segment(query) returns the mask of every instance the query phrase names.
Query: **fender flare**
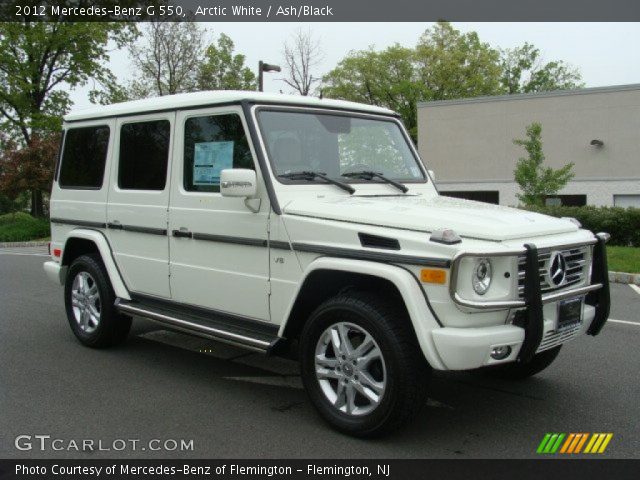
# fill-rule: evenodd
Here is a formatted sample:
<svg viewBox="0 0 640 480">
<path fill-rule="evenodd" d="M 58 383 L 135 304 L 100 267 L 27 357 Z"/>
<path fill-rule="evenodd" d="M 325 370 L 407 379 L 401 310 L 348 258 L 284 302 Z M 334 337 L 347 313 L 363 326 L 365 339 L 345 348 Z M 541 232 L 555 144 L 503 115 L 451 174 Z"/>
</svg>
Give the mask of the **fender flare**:
<svg viewBox="0 0 640 480">
<path fill-rule="evenodd" d="M 294 306 L 302 288 L 310 274 L 318 270 L 330 270 L 369 275 L 389 281 L 394 284 L 402 296 L 418 341 L 425 358 L 434 369 L 442 370 L 446 369 L 436 349 L 432 336 L 432 331 L 441 328 L 428 307 L 423 290 L 416 278 L 407 270 L 401 267 L 390 264 L 370 261 L 334 258 L 330 257 L 320 257 L 310 263 L 306 268 L 284 316 L 285 320 L 280 327 L 279 336 L 283 335 Z"/>
<path fill-rule="evenodd" d="M 92 241 L 96 246 L 100 254 L 107 271 L 110 280 L 116 296 L 128 300 L 132 300 L 113 257 L 111 249 L 107 239 L 103 233 L 96 230 L 79 228 L 70 230 L 66 235 L 64 241 L 63 256 L 67 246 L 68 240 L 76 238 Z"/>
</svg>

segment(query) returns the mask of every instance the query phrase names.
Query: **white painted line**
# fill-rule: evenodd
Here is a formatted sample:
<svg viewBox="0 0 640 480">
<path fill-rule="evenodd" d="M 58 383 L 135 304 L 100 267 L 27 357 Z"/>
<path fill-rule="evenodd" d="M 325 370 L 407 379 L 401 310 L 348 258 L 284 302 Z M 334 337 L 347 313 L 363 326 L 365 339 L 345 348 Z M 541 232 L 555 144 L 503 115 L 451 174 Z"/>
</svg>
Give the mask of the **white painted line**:
<svg viewBox="0 0 640 480">
<path fill-rule="evenodd" d="M 47 254 L 33 253 L 25 253 L 7 252 L 0 252 L 0 255 L 6 255 L 25 256 L 35 256 L 48 257 L 51 256 Z"/>
<path fill-rule="evenodd" d="M 629 287 L 633 289 L 636 293 L 640 294 L 640 287 L 634 284 L 629 284 Z"/>
<path fill-rule="evenodd" d="M 623 320 L 609 319 L 608 318 L 608 322 L 610 322 L 624 324 L 639 326 L 640 326 L 640 322 L 635 322 Z"/>
<path fill-rule="evenodd" d="M 224 379 L 258 384 L 297 389 L 303 389 L 302 380 L 297 376 L 235 376 L 231 377 L 223 377 Z"/>
</svg>

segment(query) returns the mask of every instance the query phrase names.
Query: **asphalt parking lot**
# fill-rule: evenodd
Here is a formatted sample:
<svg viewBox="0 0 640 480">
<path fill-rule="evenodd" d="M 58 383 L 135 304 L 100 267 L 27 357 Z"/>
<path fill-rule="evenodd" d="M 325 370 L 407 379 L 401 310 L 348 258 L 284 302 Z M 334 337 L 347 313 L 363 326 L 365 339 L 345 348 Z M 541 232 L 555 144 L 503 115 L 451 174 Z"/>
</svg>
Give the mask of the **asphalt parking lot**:
<svg viewBox="0 0 640 480">
<path fill-rule="evenodd" d="M 376 440 L 358 440 L 337 433 L 328 428 L 316 414 L 302 390 L 295 363 L 161 330 L 153 323 L 137 319 L 127 343 L 111 350 L 91 350 L 82 346 L 74 339 L 65 317 L 61 288 L 49 282 L 42 271 L 43 249 L 0 249 L 0 458 L 166 458 L 523 458 L 536 456 L 535 450 L 546 432 L 612 432 L 614 436 L 602 458 L 640 458 L 640 382 L 640 293 L 625 285 L 612 285 L 612 321 L 597 338 L 583 337 L 565 345 L 557 361 L 539 376 L 517 384 L 468 373 L 436 373 L 431 385 L 430 400 L 413 424 L 389 437 Z M 32 450 L 19 451 L 13 444 L 18 435 L 48 435 L 61 440 L 62 451 L 41 450 L 34 440 Z M 115 439 L 140 439 L 136 450 L 68 449 L 70 440 L 103 440 L 102 448 L 112 448 Z M 151 440 L 193 440 L 193 451 L 151 451 L 143 448 Z"/>
</svg>

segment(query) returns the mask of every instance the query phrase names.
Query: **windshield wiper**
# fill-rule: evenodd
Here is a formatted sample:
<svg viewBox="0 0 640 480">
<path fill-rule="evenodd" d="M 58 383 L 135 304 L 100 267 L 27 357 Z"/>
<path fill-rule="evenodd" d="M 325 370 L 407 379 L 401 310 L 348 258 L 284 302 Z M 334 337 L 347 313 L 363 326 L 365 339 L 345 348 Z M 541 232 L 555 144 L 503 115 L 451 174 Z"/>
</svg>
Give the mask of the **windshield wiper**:
<svg viewBox="0 0 640 480">
<path fill-rule="evenodd" d="M 298 171 L 296 172 L 290 172 L 282 174 L 276 175 L 279 177 L 291 179 L 299 179 L 312 181 L 316 178 L 320 178 L 331 184 L 335 185 L 351 194 L 355 192 L 354 188 L 347 184 L 331 178 L 327 177 L 325 173 L 321 172 L 309 171 Z"/>
<path fill-rule="evenodd" d="M 393 180 L 379 173 L 372 171 L 360 171 L 356 172 L 350 172 L 344 173 L 340 176 L 351 178 L 359 178 L 367 180 L 373 180 L 374 178 L 378 178 L 402 191 L 403 193 L 407 193 L 409 189 L 403 184 Z"/>
</svg>

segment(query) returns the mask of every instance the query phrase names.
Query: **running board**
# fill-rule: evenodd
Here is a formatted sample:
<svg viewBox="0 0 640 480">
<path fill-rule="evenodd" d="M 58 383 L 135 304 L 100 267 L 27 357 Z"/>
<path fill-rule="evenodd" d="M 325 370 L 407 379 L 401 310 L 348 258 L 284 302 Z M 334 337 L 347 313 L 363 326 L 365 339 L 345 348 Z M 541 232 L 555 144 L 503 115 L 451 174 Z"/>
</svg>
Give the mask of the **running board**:
<svg viewBox="0 0 640 480">
<path fill-rule="evenodd" d="M 264 322 L 255 321 L 190 307 L 180 308 L 179 304 L 172 304 L 165 302 L 129 301 L 117 297 L 115 304 L 116 309 L 123 313 L 143 317 L 161 324 L 175 330 L 194 335 L 265 353 L 271 354 L 284 339 L 277 335 L 278 327 Z"/>
</svg>

